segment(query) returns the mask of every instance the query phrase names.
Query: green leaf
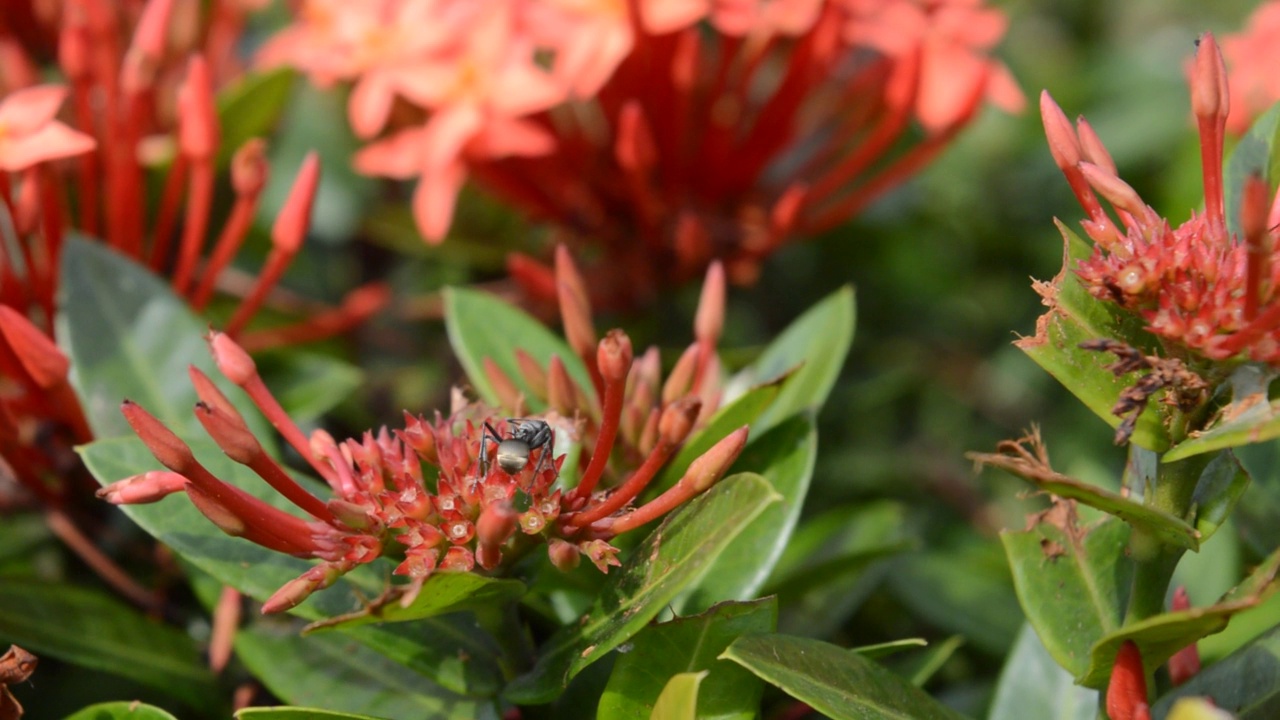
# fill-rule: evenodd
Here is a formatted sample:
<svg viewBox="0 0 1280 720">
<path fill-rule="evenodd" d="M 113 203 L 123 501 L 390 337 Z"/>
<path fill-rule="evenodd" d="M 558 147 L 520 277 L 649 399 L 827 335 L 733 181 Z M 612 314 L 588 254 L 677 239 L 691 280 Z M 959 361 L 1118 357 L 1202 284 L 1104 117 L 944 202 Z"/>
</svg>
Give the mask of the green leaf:
<svg viewBox="0 0 1280 720">
<path fill-rule="evenodd" d="M 701 580 L 674 606 L 677 613 L 699 612 L 723 600 L 745 600 L 755 596 L 768 577 L 784 550 L 796 524 L 807 493 L 817 454 L 817 436 L 811 417 L 793 417 L 774 428 L 756 442 L 749 445 L 735 463 L 735 468 L 761 473 L 782 497 L 782 502 L 768 508 L 745 529 L 708 569 Z"/>
<path fill-rule="evenodd" d="M 300 425 L 314 420 L 346 399 L 364 381 L 364 374 L 359 368 L 347 362 L 327 355 L 290 348 L 287 352 L 275 352 L 255 359 L 264 381 L 290 417 Z"/>
<path fill-rule="evenodd" d="M 499 715 L 493 700 L 460 695 L 434 684 L 429 677 L 379 655 L 355 640 L 340 634 L 329 633 L 300 637 L 292 622 L 257 621 L 236 635 L 235 652 L 272 693 L 292 705 L 321 707 L 332 711 L 361 713 L 390 718 L 419 717 L 458 720 L 497 720 Z"/>
<path fill-rule="evenodd" d="M 962 636 L 954 635 L 944 641 L 893 659 L 886 666 L 906 678 L 916 687 L 923 687 L 946 663 L 966 641 Z M 858 652 L 868 657 L 862 648 L 856 648 Z"/>
<path fill-rule="evenodd" d="M 251 707 L 238 710 L 234 716 L 237 720 L 380 720 L 372 716 L 301 707 Z"/>
<path fill-rule="evenodd" d="M 764 686 L 755 677 L 736 665 L 718 660 L 718 656 L 737 638 L 746 634 L 771 632 L 776 625 L 777 605 L 773 598 L 747 603 L 723 603 L 701 614 L 647 627 L 633 638 L 630 649 L 619 655 L 597 711 L 597 717 L 621 720 L 644 720 L 656 716 L 671 680 L 684 674 L 705 673 L 697 697 L 697 717 L 701 719 L 749 719 L 756 716 Z"/>
<path fill-rule="evenodd" d="M 1119 628 L 1133 570 L 1126 554 L 1130 528 L 1118 519 L 1106 518 L 1090 527 L 1082 528 L 1077 525 L 1070 505 L 1058 505 L 1031 529 L 1023 532 L 1003 531 L 1001 536 L 1013 574 L 1015 588 L 1024 611 L 1048 652 L 1060 665 L 1077 678 L 1087 677 L 1090 664 L 1090 649 L 1102 638 Z M 1105 687 L 1106 679 L 1090 678 L 1084 685 L 1093 688 Z"/>
<path fill-rule="evenodd" d="M 1059 222 L 1065 245 L 1063 270 L 1049 283 L 1037 283 L 1036 289 L 1050 309 L 1038 319 L 1035 336 L 1020 338 L 1015 344 L 1111 427 L 1118 427 L 1122 420 L 1110 411 L 1122 391 L 1134 383 L 1139 375 L 1129 374 L 1118 378 L 1103 367 L 1113 360 L 1108 354 L 1079 348 L 1081 342 L 1102 338 L 1113 338 L 1139 348 L 1155 348 L 1155 342 L 1143 329 L 1139 319 L 1114 305 L 1090 296 L 1073 272 L 1075 262 L 1092 254 L 1091 246 Z M 1130 442 L 1161 453 L 1169 447 L 1169 440 L 1157 409 L 1158 403 L 1150 403 L 1138 420 Z"/>
<path fill-rule="evenodd" d="M 852 648 L 850 649 L 870 659 L 875 660 L 909 650 L 928 647 L 929 642 L 922 638 L 908 638 L 898 640 Z"/>
<path fill-rule="evenodd" d="M 525 591 L 525 585 L 517 580 L 488 577 L 470 573 L 437 572 L 426 581 L 412 603 L 405 607 L 394 601 L 376 606 L 370 604 L 357 611 L 313 622 L 305 628 L 304 634 L 322 630 L 345 629 L 370 624 L 407 622 L 474 608 L 478 606 L 503 603 L 519 598 Z"/>
<path fill-rule="evenodd" d="M 131 701 L 116 701 L 97 704 L 87 707 L 65 717 L 64 720 L 179 720 L 165 710 L 154 706 Z"/>
<path fill-rule="evenodd" d="M 707 674 L 707 670 L 693 673 L 683 673 L 673 676 L 662 691 L 651 716 L 655 720 L 694 720 L 698 717 L 697 710 L 700 687 Z M 614 717 L 607 714 L 605 717 Z"/>
<path fill-rule="evenodd" d="M 1012 651 L 1005 663 L 997 684 L 988 720 L 1021 720 L 1032 717 L 1048 720 L 1095 720 L 1098 709 L 1098 692 L 1075 684 L 1073 677 L 1059 666 L 1048 652 L 1030 624 L 1024 624 Z"/>
<path fill-rule="evenodd" d="M 1205 668 L 1182 685 L 1157 700 L 1152 707 L 1155 718 L 1164 716 L 1178 699 L 1196 696 L 1211 696 L 1218 707 L 1231 712 L 1240 720 L 1272 720 L 1280 715 L 1280 627 L 1276 627 L 1220 661 Z"/>
<path fill-rule="evenodd" d="M 1243 365 L 1235 370 L 1227 381 L 1232 391 L 1232 401 L 1221 410 L 1215 422 L 1206 429 L 1174 447 L 1163 456 L 1163 462 L 1172 462 L 1203 453 L 1260 442 L 1280 437 L 1280 400 L 1268 402 L 1268 387 L 1277 374 L 1273 370 L 1256 365 Z"/>
<path fill-rule="evenodd" d="M 962 717 L 939 703 L 904 679 L 856 653 L 821 641 L 784 635 L 754 635 L 737 639 L 721 656 L 742 665 L 761 678 L 834 720 L 866 720 L 879 719 L 906 720 L 957 719 Z"/>
<path fill-rule="evenodd" d="M 498 405 L 498 399 L 484 371 L 483 359 L 490 358 L 525 394 L 526 404 L 535 412 L 545 404 L 532 395 L 519 370 L 514 350 L 521 349 L 546 368 L 552 355 L 556 355 L 563 361 L 570 376 L 584 392 L 591 393 L 594 386 L 583 362 L 562 339 L 552 333 L 541 323 L 517 308 L 488 293 L 462 288 L 453 287 L 444 289 L 445 322 L 450 342 L 474 389 L 487 404 Z"/>
<path fill-rule="evenodd" d="M 223 702 L 214 678 L 205 665 L 193 640 L 178 630 L 148 619 L 138 612 L 102 592 L 70 585 L 24 580 L 0 583 L 0 640 L 17 644 L 39 656 L 48 655 L 74 664 L 109 672 L 146 684 L 194 708 L 216 707 Z"/>
<path fill-rule="evenodd" d="M 1280 133 L 1280 106 L 1274 106 L 1257 119 L 1249 130 L 1234 147 L 1224 169 L 1225 212 L 1229 230 L 1232 234 L 1241 235 L 1240 220 L 1240 210 L 1243 185 L 1248 176 L 1255 174 L 1265 178 L 1274 189 L 1280 179 L 1280 163 L 1277 158 L 1280 148 L 1277 138 Z"/>
<path fill-rule="evenodd" d="M 914 546 L 914 541 L 905 534 L 905 508 L 888 500 L 837 508 L 805 521 L 797 530 L 786 547 L 763 591 L 778 595 L 783 612 L 779 626 L 784 632 L 822 637 L 828 635 L 845 622 L 880 582 L 888 568 L 886 560 Z"/>
<path fill-rule="evenodd" d="M 581 623 L 567 627 L 552 637 L 532 671 L 511 682 L 505 694 L 512 702 L 538 704 L 552 700 L 575 674 L 637 633 L 682 590 L 699 577 L 740 532 L 769 505 L 781 499 L 762 476 L 744 473 L 724 479 L 669 517 L 638 546 L 623 567 L 618 570 Z"/>
<path fill-rule="evenodd" d="M 1273 591 L 1277 574 L 1280 570 L 1280 550 L 1276 550 L 1240 584 L 1225 594 L 1217 604 L 1161 614 L 1128 624 L 1103 636 L 1091 648 L 1089 665 L 1083 676 L 1078 676 L 1078 682 L 1089 687 L 1105 688 L 1118 648 L 1127 640 L 1133 640 L 1140 650 L 1145 668 L 1151 673 L 1180 650 L 1203 637 L 1219 632 L 1226 627 L 1231 616 L 1256 606 Z"/>
<path fill-rule="evenodd" d="M 1202 473 L 1192 495 L 1196 514 L 1195 525 L 1202 546 L 1230 516 L 1238 501 L 1250 485 L 1250 476 L 1231 452 L 1223 452 L 1213 459 Z"/>
<path fill-rule="evenodd" d="M 719 409 L 702 428 L 685 443 L 646 491 L 646 496 L 655 497 L 678 482 L 695 459 L 699 457 L 730 433 L 755 421 L 773 404 L 787 378 L 781 378 L 776 381 L 753 387 L 729 404 Z M 748 443 L 754 442 L 759 437 L 753 429 L 749 435 Z"/>
<path fill-rule="evenodd" d="M 968 531 L 960 531 L 933 543 L 925 551 L 906 554 L 894 562 L 887 578 L 893 594 L 914 613 L 946 632 L 961 635 L 973 646 L 994 655 L 1003 656 L 1007 653 L 1021 624 L 1021 615 L 1005 558 L 995 544 Z"/>
<path fill-rule="evenodd" d="M 126 397 L 142 406 L 182 437 L 204 436 L 192 410 L 197 398 L 188 376 L 188 366 L 193 364 L 206 372 L 240 408 L 251 428 L 269 449 L 272 445 L 269 427 L 257 412 L 245 406 L 243 393 L 222 378 L 215 366 L 203 337 L 209 328 L 153 273 L 103 244 L 71 236 L 64 247 L 61 266 L 61 308 L 56 325 L 60 345 L 68 350 L 72 368 L 71 379 L 96 438 L 134 435 L 118 409 Z"/>
<path fill-rule="evenodd" d="M 218 93 L 217 108 L 221 139 L 217 162 L 220 167 L 226 167 L 234 154 L 245 142 L 254 137 L 263 137 L 269 134 L 281 117 L 289 98 L 296 73 L 290 68 L 281 66 L 271 69 L 251 73 Z"/>
<path fill-rule="evenodd" d="M 790 324 L 763 352 L 756 361 L 740 375 L 745 384 L 757 385 L 794 371 L 795 376 L 787 382 L 778 398 L 752 426 L 752 434 L 762 433 L 796 413 L 804 411 L 816 411 L 821 408 L 835 383 L 852 343 L 855 328 L 856 304 L 853 286 L 845 286 L 818 303 Z"/>
</svg>

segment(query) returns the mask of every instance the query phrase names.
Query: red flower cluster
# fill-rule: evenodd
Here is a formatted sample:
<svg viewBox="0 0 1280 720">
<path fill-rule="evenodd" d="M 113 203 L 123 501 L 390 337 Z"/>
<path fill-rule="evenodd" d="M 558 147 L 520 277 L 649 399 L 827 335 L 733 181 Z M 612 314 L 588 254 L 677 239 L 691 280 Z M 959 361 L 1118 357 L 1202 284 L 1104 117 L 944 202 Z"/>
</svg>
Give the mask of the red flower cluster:
<svg viewBox="0 0 1280 720">
<path fill-rule="evenodd" d="M 276 593 L 264 606 L 265 613 L 290 608 L 358 565 L 386 555 L 400 560 L 395 572 L 408 577 L 411 595 L 436 571 L 498 570 L 543 541 L 555 566 L 570 569 L 584 553 L 602 572 L 618 562 L 610 538 L 655 520 L 708 488 L 727 470 L 747 442 L 746 426 L 727 435 L 691 464 L 680 480 L 647 503 L 631 507 L 680 447 L 706 410 L 718 404 L 718 365 L 714 350 L 723 313 L 724 278 L 718 265 L 713 265 L 695 325 L 698 338 L 663 384 L 656 349 L 634 363 L 631 340 L 617 329 L 596 343 L 580 279 L 563 247 L 559 252 L 561 298 L 570 345 L 584 357 L 596 387 L 585 390 L 576 385 L 557 356 L 544 369 L 525 354 L 518 358 L 526 381 L 549 409 L 544 415 L 500 420 L 492 408 L 466 402 L 458 392 L 451 414 L 431 421 L 406 413 L 402 430 L 384 429 L 340 442 L 320 431 L 306 438 L 271 395 L 248 355 L 228 335 L 212 334 L 211 349 L 221 372 L 248 393 L 253 402 L 331 488 L 335 497 L 325 503 L 298 485 L 264 451 L 234 407 L 202 373 L 192 368 L 192 379 L 200 399 L 194 411 L 209 434 L 232 459 L 247 466 L 313 518 L 308 522 L 279 510 L 218 479 L 198 462 L 186 444 L 142 408 L 126 400 L 122 412 L 167 471 L 150 472 L 109 485 L 99 495 L 116 504 L 151 502 L 184 490 L 201 512 L 225 531 L 278 551 L 323 561 Z M 580 441 L 584 469 L 576 486 L 570 489 L 557 482 L 564 458 L 552 456 L 556 434 Z M 522 413 L 525 399 L 494 363 L 485 363 L 488 377 L 511 412 Z M 599 490 L 611 464 L 631 470 L 608 490 Z"/>
<path fill-rule="evenodd" d="M 1051 151 L 1089 218 L 1081 223 L 1096 245 L 1092 257 L 1079 263 L 1076 272 L 1093 296 L 1116 303 L 1144 318 L 1151 333 L 1217 361 L 1239 356 L 1280 365 L 1280 262 L 1276 262 L 1274 203 L 1265 182 L 1255 178 L 1245 184 L 1241 210 L 1242 239 L 1227 232 L 1223 190 L 1223 141 L 1228 108 L 1227 79 L 1222 57 L 1211 34 L 1204 35 L 1199 42 L 1191 84 L 1192 106 L 1200 131 L 1206 209 L 1174 229 L 1117 176 L 1114 163 L 1090 126 L 1081 118 L 1075 128 L 1046 92 L 1041 98 L 1041 110 Z M 1114 208 L 1120 223 L 1111 220 L 1096 196 L 1102 195 Z"/>
<path fill-rule="evenodd" d="M 1005 17 L 975 0 L 599 0 L 409 0 L 360 3 L 308 0 L 291 26 L 264 51 L 263 62 L 293 64 L 321 83 L 355 80 L 350 109 L 351 123 L 362 137 L 382 136 L 356 158 L 358 170 L 401 179 L 420 178 L 413 204 L 419 228 L 434 243 L 449 229 L 457 192 L 468 175 L 533 218 L 551 223 L 566 243 L 599 246 L 591 278 L 605 288 L 642 297 L 664 283 L 696 277 L 713 258 L 721 258 L 737 283 L 754 280 L 761 260 L 793 237 L 834 227 L 927 163 L 970 121 L 986 99 L 1007 110 L 1019 110 L 1023 98 L 1004 66 L 986 55 L 1004 33 Z"/>
<path fill-rule="evenodd" d="M 158 271 L 171 273 L 173 289 L 201 311 L 250 230 L 268 174 L 263 141 L 254 138 L 234 151 L 230 175 L 236 201 L 213 246 L 207 247 L 221 139 L 214 88 L 238 72 L 231 51 L 250 3 L 216 3 L 203 29 L 194 4 L 150 0 L 143 6 L 72 0 L 46 7 L 48 17 L 25 17 L 35 26 L 18 36 L 22 3 L 7 5 L 0 27 L 0 75 L 5 93 L 0 100 L 0 213 L 11 219 L 17 243 L 0 242 L 0 373 L 0 462 L 36 497 L 55 506 L 64 499 L 67 468 L 76 466 L 68 447 L 92 439 L 68 381 L 69 362 L 51 340 L 63 240 L 69 229 L 96 238 Z M 314 155 L 303 164 L 290 197 L 272 229 L 273 248 L 259 276 L 245 292 L 225 329 L 251 347 L 304 341 L 342 331 L 365 319 L 387 300 L 386 290 L 375 285 L 357 290 L 338 308 L 318 313 L 290 327 L 243 333 L 302 246 L 320 171 Z M 57 62 L 70 87 L 36 84 L 40 73 L 20 41 L 36 41 L 42 27 L 56 37 Z M 160 206 L 153 215 L 147 212 L 147 173 L 167 170 Z M 55 119 L 69 95 L 74 128 Z M 74 202 L 68 204 L 65 188 L 75 189 Z"/>
</svg>

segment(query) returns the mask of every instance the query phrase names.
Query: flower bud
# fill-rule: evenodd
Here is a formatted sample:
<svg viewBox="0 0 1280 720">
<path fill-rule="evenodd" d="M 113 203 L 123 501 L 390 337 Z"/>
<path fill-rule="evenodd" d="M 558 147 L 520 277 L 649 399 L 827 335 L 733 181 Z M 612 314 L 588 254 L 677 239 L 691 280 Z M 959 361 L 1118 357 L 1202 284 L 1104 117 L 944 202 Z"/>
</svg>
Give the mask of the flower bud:
<svg viewBox="0 0 1280 720">
<path fill-rule="evenodd" d="M 140 406 L 127 399 L 121 403 L 121 411 L 130 426 L 160 463 L 174 472 L 183 473 L 194 463 L 194 458 L 189 447 L 162 423 Z"/>
<path fill-rule="evenodd" d="M 213 357 L 221 373 L 238 386 L 243 386 L 251 382 L 257 375 L 256 364 L 244 349 L 226 334 L 215 331 L 211 331 L 208 339 Z"/>
<path fill-rule="evenodd" d="M 195 160 L 208 160 L 216 152 L 220 141 L 220 135 L 211 74 L 208 64 L 201 55 L 193 55 L 189 63 L 186 78 L 180 94 L 179 145 L 184 155 Z"/>
<path fill-rule="evenodd" d="M 325 563 L 312 567 L 297 578 L 288 582 L 278 590 L 263 604 L 262 614 L 271 614 L 290 609 L 300 604 L 314 592 L 332 585 L 344 572 L 339 565 L 332 563 Z"/>
<path fill-rule="evenodd" d="M 54 342 L 22 314 L 7 305 L 0 305 L 0 338 L 9 346 L 23 368 L 37 385 L 44 390 L 65 382 L 70 366 L 68 358 L 59 350 Z"/>
<path fill-rule="evenodd" d="M 463 546 L 455 545 L 456 546 L 450 547 L 439 564 L 439 570 L 443 571 L 462 572 L 469 572 L 473 570 L 475 565 L 474 555 L 472 551 Z"/>
<path fill-rule="evenodd" d="M 501 545 L 513 534 L 517 526 L 518 514 L 507 503 L 494 503 L 485 507 L 476 523 L 476 536 L 480 545 Z"/>
<path fill-rule="evenodd" d="M 559 538 L 551 538 L 548 542 L 548 553 L 550 560 L 554 567 L 563 572 L 570 572 L 580 564 L 580 553 L 577 546 Z"/>
<path fill-rule="evenodd" d="M 1106 694 L 1106 710 L 1110 720 L 1138 720 L 1149 717 L 1147 710 L 1147 692 L 1142 657 L 1136 644 L 1131 640 L 1126 640 L 1118 650 Z"/>
<path fill-rule="evenodd" d="M 581 356 L 588 357 L 592 348 L 596 345 L 596 333 L 592 322 L 590 302 L 585 283 L 573 260 L 568 248 L 563 245 L 558 245 L 555 252 L 555 275 L 556 291 L 566 339 L 570 347 Z"/>
<path fill-rule="evenodd" d="M 1066 171 L 1077 166 L 1082 160 L 1081 147 L 1074 128 L 1070 121 L 1060 107 L 1045 90 L 1040 95 L 1040 110 L 1051 155 L 1060 169 Z"/>
<path fill-rule="evenodd" d="M 701 401 L 693 397 L 684 397 L 667 406 L 662 412 L 658 425 L 658 429 L 662 442 L 672 446 L 681 444 L 689 434 L 698 415 L 702 405 Z"/>
<path fill-rule="evenodd" d="M 734 462 L 746 444 L 749 428 L 744 425 L 722 439 L 706 452 L 691 463 L 680 483 L 691 483 L 696 492 L 706 491 Z"/>
<path fill-rule="evenodd" d="M 606 383 L 619 383 L 624 382 L 630 369 L 633 357 L 632 345 L 629 337 L 620 328 L 609 331 L 604 339 L 600 341 L 597 352 L 597 365 L 602 376 Z"/>
<path fill-rule="evenodd" d="M 1212 33 L 1206 32 L 1198 39 L 1191 80 L 1191 102 L 1193 113 L 1197 118 L 1226 118 L 1229 110 L 1229 97 L 1226 67 L 1221 53 Z"/>
<path fill-rule="evenodd" d="M 263 452 L 261 445 L 238 415 L 230 415 L 201 401 L 195 405 L 195 415 L 208 434 L 230 459 L 245 465 L 251 465 Z"/>
<path fill-rule="evenodd" d="M 101 499 L 116 505 L 153 503 L 184 489 L 188 481 L 183 475 L 169 471 L 149 471 L 108 485 L 98 490 L 96 496 Z"/>
<path fill-rule="evenodd" d="M 261 192 L 267 181 L 269 174 L 269 166 L 265 154 L 266 144 L 264 140 L 255 137 L 248 140 L 234 152 L 231 162 L 231 171 L 232 185 L 237 195 L 256 196 Z"/>
<path fill-rule="evenodd" d="M 312 209 L 320 177 L 320 164 L 318 154 L 313 150 L 305 158 L 288 196 L 277 217 L 272 229 L 272 242 L 275 247 L 291 253 L 296 252 L 300 248 L 309 228 Z"/>
<path fill-rule="evenodd" d="M 726 301 L 725 272 L 722 264 L 717 260 L 712 262 L 708 268 L 695 317 L 694 328 L 695 338 L 713 347 L 718 341 L 723 328 Z"/>
<path fill-rule="evenodd" d="M 697 369 L 700 347 L 699 343 L 695 342 L 688 346 L 676 363 L 663 386 L 662 395 L 662 402 L 667 405 L 690 392 Z"/>
</svg>

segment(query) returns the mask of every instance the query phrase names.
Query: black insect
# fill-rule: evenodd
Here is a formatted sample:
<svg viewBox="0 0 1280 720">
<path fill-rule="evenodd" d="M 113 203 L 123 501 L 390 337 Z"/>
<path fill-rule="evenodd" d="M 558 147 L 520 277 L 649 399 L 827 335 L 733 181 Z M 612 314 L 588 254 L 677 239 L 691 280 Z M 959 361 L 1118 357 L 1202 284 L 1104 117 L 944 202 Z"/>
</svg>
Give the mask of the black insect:
<svg viewBox="0 0 1280 720">
<path fill-rule="evenodd" d="M 485 431 L 482 435 L 479 456 L 481 475 L 486 477 L 489 471 L 488 442 L 497 442 L 496 459 L 500 468 L 509 474 L 515 474 L 527 466 L 532 450 L 541 449 L 534 473 L 536 477 L 541 472 L 549 458 L 554 442 L 554 432 L 546 421 L 524 418 L 508 418 L 507 423 L 509 428 L 508 436 L 504 439 L 487 420 L 484 424 Z"/>
</svg>

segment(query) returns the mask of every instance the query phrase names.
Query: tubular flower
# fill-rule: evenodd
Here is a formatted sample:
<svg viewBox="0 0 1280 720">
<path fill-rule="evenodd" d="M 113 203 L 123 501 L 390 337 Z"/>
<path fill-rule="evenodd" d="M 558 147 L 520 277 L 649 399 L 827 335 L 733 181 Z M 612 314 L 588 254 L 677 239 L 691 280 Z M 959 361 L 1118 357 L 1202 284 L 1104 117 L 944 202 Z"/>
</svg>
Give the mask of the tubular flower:
<svg viewBox="0 0 1280 720">
<path fill-rule="evenodd" d="M 1109 155 L 1083 118 L 1075 128 L 1046 92 L 1041 98 L 1041 110 L 1052 154 L 1089 217 L 1081 224 L 1096 246 L 1091 257 L 1078 263 L 1076 273 L 1093 296 L 1119 305 L 1141 317 L 1156 336 L 1215 361 L 1239 356 L 1280 366 L 1280 263 L 1275 262 L 1274 203 L 1265 182 L 1257 177 L 1246 183 L 1241 197 L 1241 237 L 1227 232 L 1223 190 L 1223 141 L 1229 102 L 1226 75 L 1221 54 L 1210 33 L 1200 39 L 1191 82 L 1192 107 L 1199 125 L 1206 209 L 1176 228 L 1145 204 L 1132 188 L 1120 180 Z M 1110 203 L 1120 221 L 1113 221 L 1099 201 L 1099 195 Z"/>
<path fill-rule="evenodd" d="M 590 278 L 601 287 L 628 288 L 624 303 L 641 299 L 668 282 L 696 278 L 713 259 L 722 259 L 732 282 L 752 282 L 763 259 L 787 241 L 834 227 L 921 168 L 948 144 L 986 102 L 1017 111 L 1024 99 L 1005 67 L 987 54 L 1004 32 L 1004 16 L 974 0 L 546 0 L 425 3 L 440 25 L 455 31 L 450 41 L 418 44 L 409 53 L 393 42 L 369 65 L 333 62 L 351 54 L 351 40 L 332 28 L 360 25 L 376 36 L 399 31 L 394 25 L 409 0 L 334 8 L 331 3 L 305 2 L 296 23 L 264 54 L 264 62 L 286 62 L 309 72 L 318 83 L 344 77 L 355 81 L 351 117 L 377 116 L 378 122 L 355 122 L 360 132 L 381 129 L 393 94 L 407 111 L 356 159 L 361 172 L 419 181 L 414 208 L 420 231 L 434 243 L 447 233 L 457 190 L 467 176 L 536 221 L 547 222 L 569 245 L 599 245 Z M 361 88 L 375 79 L 384 89 L 373 112 Z M 303 36 L 329 41 L 331 54 L 296 42 Z"/>
<path fill-rule="evenodd" d="M 56 58 L 67 86 L 33 85 L 40 73 L 21 45 L 13 30 L 0 22 L 0 47 L 6 51 L 0 93 L 0 214 L 11 219 L 17 242 L 0 244 L 0 441 L 0 463 L 40 500 L 56 504 L 65 499 L 64 476 L 77 465 L 70 448 L 91 439 L 82 413 L 67 384 L 67 359 L 51 341 L 63 241 L 69 231 L 100 240 L 122 253 L 171 276 L 173 290 L 200 311 L 209 303 L 252 225 L 269 172 L 263 140 L 251 139 L 238 148 L 227 148 L 220 132 L 214 92 L 238 71 L 231 49 L 251 2 L 216 2 L 202 30 L 190 4 L 151 0 L 139 6 L 68 0 L 38 15 L 57 44 Z M 252 348 L 306 340 L 343 331 L 366 318 L 387 300 L 385 289 L 375 286 L 358 289 L 342 305 L 280 329 L 246 329 L 296 254 L 307 231 L 320 166 L 314 156 L 303 164 L 292 196 L 273 228 L 273 249 L 260 275 L 250 283 L 225 328 Z M 214 240 L 213 206 L 219 153 L 229 154 L 233 206 Z M 147 213 L 147 171 L 168 172 L 155 215 Z M 54 119 L 67 98 L 69 125 Z M 75 203 L 66 204 L 63 187 L 74 191 Z"/>
<path fill-rule="evenodd" d="M 1222 50 L 1230 69 L 1229 84 L 1234 106 L 1228 121 L 1228 130 L 1237 134 L 1245 132 L 1255 119 L 1271 107 L 1280 97 L 1280 79 L 1273 70 L 1280 61 L 1280 2 L 1272 0 L 1260 4 L 1254 11 L 1242 32 L 1226 36 L 1222 41 Z"/>
<path fill-rule="evenodd" d="M 285 513 L 215 477 L 196 460 L 187 445 L 141 407 L 126 400 L 121 410 L 135 431 L 167 470 L 145 473 L 102 488 L 100 496 L 113 503 L 151 502 L 184 490 L 195 506 L 223 531 L 280 552 L 317 559 L 321 562 L 280 589 L 262 608 L 265 613 L 287 610 L 357 566 L 388 556 L 413 593 L 435 572 L 499 571 L 539 543 L 545 543 L 554 565 L 568 570 L 584 555 L 603 572 L 618 562 L 610 538 L 656 518 L 708 488 L 728 469 L 746 442 L 746 427 L 731 433 L 693 463 L 678 484 L 648 503 L 635 508 L 627 507 L 670 454 L 656 451 L 614 492 L 584 493 L 560 487 L 558 480 L 564 457 L 554 457 L 554 427 L 569 432 L 557 415 L 500 420 L 491 408 L 460 401 L 448 416 L 430 419 L 405 413 L 403 429 L 381 429 L 339 442 L 320 430 L 307 438 L 284 412 L 263 383 L 250 356 L 226 334 L 213 333 L 209 342 L 220 371 L 240 387 L 332 490 L 332 497 L 324 502 L 294 482 L 264 451 L 230 401 L 199 370 L 191 369 L 199 399 L 194 412 L 211 437 L 233 460 L 247 466 L 311 518 L 307 520 Z M 615 330 L 600 343 L 597 370 L 611 382 L 625 375 L 630 341 Z M 663 415 L 660 444 L 678 448 L 688 431 L 697 405 L 685 403 Z M 608 457 L 614 438 L 601 432 L 591 457 Z M 588 469 L 578 487 L 582 490 L 592 470 Z"/>
</svg>

